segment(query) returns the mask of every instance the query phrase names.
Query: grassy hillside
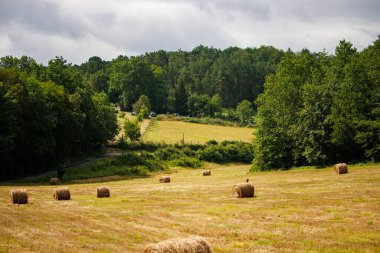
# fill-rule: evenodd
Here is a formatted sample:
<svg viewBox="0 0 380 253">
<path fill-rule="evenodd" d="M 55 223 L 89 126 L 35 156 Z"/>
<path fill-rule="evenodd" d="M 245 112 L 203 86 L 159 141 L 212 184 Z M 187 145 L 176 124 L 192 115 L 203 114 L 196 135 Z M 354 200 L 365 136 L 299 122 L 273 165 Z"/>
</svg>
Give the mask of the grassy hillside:
<svg viewBox="0 0 380 253">
<path fill-rule="evenodd" d="M 191 123 L 179 121 L 155 121 L 145 134 L 143 138 L 144 141 L 154 141 L 170 143 L 174 143 L 181 142 L 183 138 L 183 134 L 186 143 L 204 143 L 209 140 L 213 139 L 219 142 L 225 140 L 238 140 L 248 142 L 252 142 L 253 135 L 254 129 L 252 128 L 230 127 L 214 125 L 199 124 L 195 123 Z"/>
<path fill-rule="evenodd" d="M 18 206 L 10 204 L 9 193 L 15 186 L 0 186 L 0 252 L 142 252 L 146 245 L 162 240 L 179 236 L 200 235 L 206 237 L 216 252 L 377 252 L 380 248 L 380 165 L 374 165 L 357 167 L 349 166 L 349 174 L 341 175 L 333 174 L 331 168 L 323 169 L 302 169 L 287 171 L 247 174 L 250 165 L 234 165 L 226 166 L 208 165 L 212 172 L 210 177 L 201 176 L 202 170 L 191 170 L 181 169 L 171 174 L 172 184 L 158 184 L 159 174 L 148 178 L 100 183 L 74 184 L 69 185 L 72 195 L 72 201 L 54 201 L 52 197 L 54 186 L 16 186 L 28 189 L 30 204 Z M 233 184 L 246 181 L 247 176 L 256 187 L 256 197 L 252 199 L 236 199 L 232 197 L 231 189 Z M 111 191 L 111 199 L 96 199 L 94 196 L 95 186 L 108 185 Z"/>
</svg>

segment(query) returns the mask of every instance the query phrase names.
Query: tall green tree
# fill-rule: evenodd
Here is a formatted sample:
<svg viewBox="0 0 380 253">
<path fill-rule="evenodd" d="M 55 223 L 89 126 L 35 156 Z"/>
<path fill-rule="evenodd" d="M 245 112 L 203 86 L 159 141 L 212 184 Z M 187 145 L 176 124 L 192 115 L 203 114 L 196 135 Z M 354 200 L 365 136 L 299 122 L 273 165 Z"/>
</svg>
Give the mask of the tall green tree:
<svg viewBox="0 0 380 253">
<path fill-rule="evenodd" d="M 302 108 L 302 93 L 304 84 L 310 82 L 311 74 L 316 63 L 315 57 L 305 50 L 297 54 L 288 53 L 284 59 L 280 64 L 275 75 L 269 76 L 266 80 L 264 93 L 260 94 L 256 102 L 258 106 L 256 139 L 254 144 L 255 150 L 254 169 L 265 170 L 276 168 L 289 168 L 294 164 L 299 156 L 296 151 L 296 139 L 297 119 L 296 115 L 299 114 Z"/>
<path fill-rule="evenodd" d="M 150 101 L 148 97 L 144 95 L 141 95 L 137 101 L 133 104 L 133 111 L 139 114 L 142 107 L 144 105 L 147 112 L 147 113 L 151 110 L 151 106 Z"/>
<path fill-rule="evenodd" d="M 126 136 L 127 137 L 132 141 L 138 141 L 141 137 L 140 127 L 138 121 L 133 121 L 127 120 L 125 123 L 124 127 L 124 131 Z"/>
<path fill-rule="evenodd" d="M 249 122 L 252 119 L 254 112 L 251 101 L 246 100 L 244 100 L 238 104 L 236 108 L 236 112 L 239 117 L 240 121 L 240 122 L 244 124 Z"/>
</svg>

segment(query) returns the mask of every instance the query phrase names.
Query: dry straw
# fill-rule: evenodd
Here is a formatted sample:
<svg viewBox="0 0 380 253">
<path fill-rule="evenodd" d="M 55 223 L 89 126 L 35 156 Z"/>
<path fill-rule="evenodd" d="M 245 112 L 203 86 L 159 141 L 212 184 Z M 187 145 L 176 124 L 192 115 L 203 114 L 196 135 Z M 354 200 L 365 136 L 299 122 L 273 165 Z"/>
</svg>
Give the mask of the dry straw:
<svg viewBox="0 0 380 253">
<path fill-rule="evenodd" d="M 173 239 L 164 241 L 154 244 L 152 244 L 145 248 L 144 253 L 211 253 L 212 251 L 210 246 L 204 237 L 194 236 L 193 237 Z"/>
<path fill-rule="evenodd" d="M 235 185 L 234 184 L 232 191 L 233 189 L 233 194 L 238 198 L 250 198 L 254 196 L 254 186 L 250 183 L 243 183 Z"/>
<path fill-rule="evenodd" d="M 171 181 L 170 177 L 168 176 L 162 176 L 159 181 L 161 183 L 170 183 Z"/>
<path fill-rule="evenodd" d="M 58 178 L 51 178 L 50 181 L 50 185 L 57 185 L 61 184 L 61 180 Z"/>
<path fill-rule="evenodd" d="M 25 189 L 17 189 L 15 190 L 11 190 L 11 200 L 13 204 L 24 204 L 28 203 L 28 197 L 27 190 Z"/>
<path fill-rule="evenodd" d="M 339 164 L 335 164 L 333 167 L 333 170 L 338 174 L 343 174 L 348 173 L 348 168 L 346 164 L 344 163 L 337 163 Z"/>
<path fill-rule="evenodd" d="M 96 190 L 96 196 L 99 198 L 107 197 L 108 199 L 110 196 L 110 191 L 108 187 L 104 186 L 100 187 L 97 187 Z"/>
<path fill-rule="evenodd" d="M 70 200 L 71 198 L 70 192 L 68 188 L 56 188 L 58 189 L 54 189 L 54 195 L 53 195 L 56 200 Z"/>
<path fill-rule="evenodd" d="M 211 175 L 211 171 L 209 170 L 205 170 L 207 171 L 203 171 L 203 176 L 210 176 Z"/>
</svg>

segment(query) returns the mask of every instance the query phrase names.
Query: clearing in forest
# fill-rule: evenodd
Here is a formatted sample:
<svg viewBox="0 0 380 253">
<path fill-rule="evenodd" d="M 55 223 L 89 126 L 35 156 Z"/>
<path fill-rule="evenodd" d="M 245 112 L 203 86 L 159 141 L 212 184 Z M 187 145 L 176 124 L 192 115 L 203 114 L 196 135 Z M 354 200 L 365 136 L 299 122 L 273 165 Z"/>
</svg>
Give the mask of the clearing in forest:
<svg viewBox="0 0 380 253">
<path fill-rule="evenodd" d="M 181 142 L 184 138 L 185 143 L 202 144 L 210 140 L 215 140 L 219 142 L 226 140 L 235 140 L 248 142 L 252 142 L 254 129 L 245 127 L 235 127 L 203 124 L 178 121 L 159 121 L 155 120 L 145 134 L 143 138 L 144 141 L 164 142 L 170 144 Z"/>
</svg>

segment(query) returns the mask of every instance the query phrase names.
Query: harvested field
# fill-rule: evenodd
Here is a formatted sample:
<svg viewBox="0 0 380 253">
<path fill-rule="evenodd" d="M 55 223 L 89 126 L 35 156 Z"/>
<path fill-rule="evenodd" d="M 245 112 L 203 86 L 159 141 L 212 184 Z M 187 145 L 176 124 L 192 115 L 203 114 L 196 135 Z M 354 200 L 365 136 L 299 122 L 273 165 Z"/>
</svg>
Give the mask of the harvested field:
<svg viewBox="0 0 380 253">
<path fill-rule="evenodd" d="M 144 141 L 151 141 L 164 142 L 170 144 L 181 142 L 184 136 L 185 143 L 202 144 L 212 139 L 220 142 L 224 140 L 235 140 L 248 142 L 252 142 L 254 130 L 253 128 L 234 127 L 230 127 L 214 125 L 210 125 L 177 121 L 155 121 L 145 134 L 143 138 Z"/>
<path fill-rule="evenodd" d="M 349 165 L 349 174 L 336 175 L 330 167 L 323 169 L 302 169 L 248 174 L 249 165 L 207 165 L 213 172 L 212 177 L 203 177 L 200 170 L 179 169 L 171 174 L 172 184 L 158 184 L 160 174 L 147 178 L 108 182 L 106 184 L 112 191 L 112 198 L 95 198 L 94 189 L 106 183 L 71 184 L 69 188 L 72 195 L 71 201 L 54 201 L 52 193 L 55 186 L 21 185 L 0 186 L 0 252 L 143 252 L 148 245 L 168 239 L 189 237 L 195 235 L 204 237 L 212 247 L 213 252 L 380 252 L 380 165 L 356 166 Z M 234 198 L 231 193 L 231 186 L 239 182 L 244 183 L 248 176 L 255 189 L 255 198 Z M 13 205 L 9 200 L 9 191 L 16 188 L 27 189 L 29 197 L 27 205 Z"/>
</svg>

